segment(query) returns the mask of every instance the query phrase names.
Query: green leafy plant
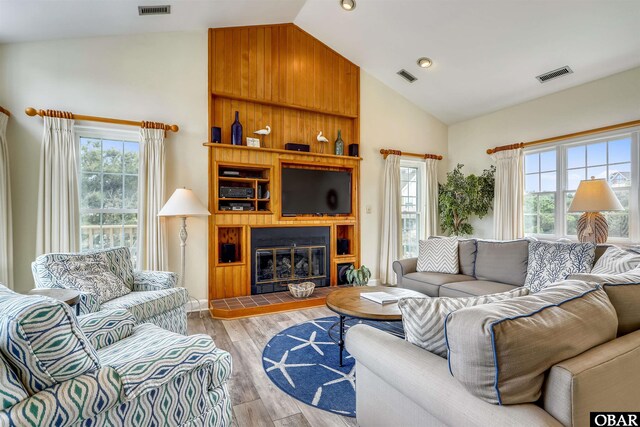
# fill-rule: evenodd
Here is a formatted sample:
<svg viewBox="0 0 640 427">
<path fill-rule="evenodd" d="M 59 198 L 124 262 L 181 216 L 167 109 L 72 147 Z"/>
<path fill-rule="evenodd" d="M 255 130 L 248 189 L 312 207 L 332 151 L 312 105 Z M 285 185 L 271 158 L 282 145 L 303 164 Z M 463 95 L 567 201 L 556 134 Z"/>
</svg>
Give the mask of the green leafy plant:
<svg viewBox="0 0 640 427">
<path fill-rule="evenodd" d="M 346 278 L 348 283 L 354 286 L 366 286 L 371 276 L 371 272 L 367 267 L 363 265 L 359 268 L 355 269 L 354 265 L 351 265 L 349 269 L 346 272 Z"/>
<path fill-rule="evenodd" d="M 458 164 L 453 170 L 447 173 L 447 181 L 443 184 L 439 184 L 439 200 L 440 226 L 445 233 L 458 236 L 472 234 L 473 228 L 469 222 L 470 218 L 474 215 L 481 218 L 487 215 L 493 204 L 495 180 L 495 166 L 485 169 L 480 176 L 472 174 L 465 176 L 462 172 L 463 164 Z"/>
</svg>

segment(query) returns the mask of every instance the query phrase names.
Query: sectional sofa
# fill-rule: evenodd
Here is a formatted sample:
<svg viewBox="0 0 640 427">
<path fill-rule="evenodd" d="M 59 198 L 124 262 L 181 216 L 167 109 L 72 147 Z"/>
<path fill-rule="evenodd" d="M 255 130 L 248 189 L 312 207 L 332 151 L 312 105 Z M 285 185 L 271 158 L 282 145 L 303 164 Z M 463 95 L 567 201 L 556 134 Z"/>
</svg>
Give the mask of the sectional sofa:
<svg viewBox="0 0 640 427">
<path fill-rule="evenodd" d="M 589 306 L 583 308 L 583 319 L 574 319 L 578 327 L 563 333 L 578 336 L 577 342 L 586 342 L 593 338 L 598 328 L 607 328 L 609 337 L 564 359 L 559 359 L 543 369 L 524 373 L 520 384 L 529 384 L 536 375 L 540 385 L 538 400 L 515 404 L 495 404 L 475 395 L 461 379 L 460 366 L 452 366 L 452 353 L 446 359 L 399 338 L 366 325 L 355 325 L 346 335 L 346 348 L 356 360 L 358 380 L 356 384 L 357 420 L 360 427 L 405 426 L 589 426 L 590 411 L 637 411 L 640 406 L 640 318 L 638 312 L 640 285 L 617 287 L 617 291 L 628 292 L 612 299 L 619 308 L 613 309 L 601 286 L 591 282 L 596 276 L 578 275 L 580 285 L 594 288 L 606 302 L 611 314 L 601 322 L 590 319 Z M 466 297 L 506 291 L 524 285 L 527 269 L 527 241 L 499 242 L 469 240 L 459 243 L 460 274 L 448 274 L 416 272 L 417 259 L 406 259 L 393 263 L 399 286 L 419 291 L 428 296 Z M 485 333 L 485 341 L 493 342 L 494 354 L 484 358 L 489 366 L 495 361 L 496 370 L 487 375 L 498 392 L 498 361 L 503 369 L 517 369 L 521 360 L 506 347 L 505 354 L 497 355 L 497 342 L 505 337 L 491 337 L 493 323 L 470 322 L 468 342 Z M 529 334 L 518 334 L 512 343 L 533 358 L 549 359 L 549 347 L 566 339 L 553 332 L 546 332 L 543 327 L 535 344 L 528 344 Z M 458 364 L 461 356 L 475 357 L 476 347 L 465 349 L 466 339 L 458 340 Z M 452 313 L 463 315 L 490 313 L 493 308 L 467 307 Z M 607 247 L 597 247 L 596 260 L 604 253 Z M 529 316 L 513 316 L 527 325 Z M 555 304 L 548 304 L 549 315 L 554 316 Z M 576 302 L 578 297 L 565 299 L 561 304 Z M 627 323 L 627 329 L 616 331 L 615 327 Z M 508 301 L 496 303 L 504 309 Z M 629 314 L 635 318 L 629 328 Z M 446 316 L 445 331 L 449 321 Z"/>
</svg>

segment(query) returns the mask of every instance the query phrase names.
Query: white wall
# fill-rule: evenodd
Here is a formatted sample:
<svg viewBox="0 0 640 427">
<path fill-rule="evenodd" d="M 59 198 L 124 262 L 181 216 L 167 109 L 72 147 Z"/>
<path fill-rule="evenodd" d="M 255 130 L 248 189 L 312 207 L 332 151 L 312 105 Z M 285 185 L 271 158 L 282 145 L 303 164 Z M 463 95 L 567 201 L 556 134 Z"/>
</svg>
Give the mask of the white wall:
<svg viewBox="0 0 640 427">
<path fill-rule="evenodd" d="M 26 107 L 59 109 L 82 114 L 138 120 L 147 120 L 178 124 L 181 130 L 176 134 L 170 133 L 167 142 L 167 199 L 175 188 L 185 186 L 192 189 L 204 203 L 207 199 L 207 152 L 201 144 L 208 139 L 207 100 L 207 35 L 205 31 L 193 33 L 170 33 L 64 40 L 4 45 L 0 46 L 0 104 L 14 112 L 7 127 L 10 149 L 14 228 L 15 285 L 18 291 L 26 291 L 33 286 L 30 265 L 35 255 L 35 238 L 39 153 L 42 130 L 42 118 L 28 117 L 23 112 Z M 361 153 L 363 157 L 361 182 L 363 262 L 372 268 L 373 277 L 377 277 L 381 203 L 379 195 L 382 178 L 383 159 L 378 152 L 380 148 L 392 148 L 446 155 L 447 127 L 369 75 L 361 73 Z M 186 285 L 193 296 L 203 300 L 207 294 L 207 221 L 203 218 L 188 219 L 187 271 Z M 169 262 L 171 270 L 179 271 L 178 220 L 170 219 L 168 224 L 169 236 Z M 366 214 L 366 206 L 371 206 L 372 214 Z"/>
<path fill-rule="evenodd" d="M 628 71 L 537 99 L 473 119 L 455 124 L 449 127 L 448 139 L 449 151 L 449 170 L 457 163 L 463 163 L 465 173 L 478 173 L 493 163 L 485 150 L 497 146 L 539 139 L 640 119 L 640 67 Z M 474 233 L 478 237 L 493 238 L 492 216 L 488 216 L 484 219 L 473 221 Z"/>
<path fill-rule="evenodd" d="M 443 123 L 398 94 L 378 80 L 363 71 L 361 75 L 361 155 L 364 159 L 361 165 L 361 205 L 362 263 L 371 268 L 373 278 L 378 278 L 378 259 L 380 251 L 380 233 L 382 225 L 382 194 L 384 160 L 378 151 L 382 148 L 397 149 L 411 152 L 440 154 L 446 157 L 440 163 L 439 171 L 441 179 L 445 176 L 447 163 L 447 126 Z M 367 214 L 367 206 L 371 207 L 372 214 Z"/>
<path fill-rule="evenodd" d="M 205 204 L 207 199 L 207 152 L 201 144 L 207 139 L 207 35 L 205 31 L 194 33 L 179 33 L 79 39 L 6 45 L 0 46 L 0 104 L 13 113 L 8 125 L 8 136 L 10 147 L 14 232 L 15 286 L 18 291 L 25 291 L 34 286 L 29 266 L 35 255 L 35 239 L 39 153 L 42 131 L 42 118 L 25 116 L 24 107 L 60 109 L 82 114 L 138 120 L 146 120 L 179 124 L 181 130 L 176 134 L 170 132 L 167 142 L 167 197 L 178 187 L 190 187 Z M 189 238 L 187 249 L 187 287 L 196 298 L 206 298 L 207 256 L 207 223 L 205 218 L 189 218 L 188 223 Z M 170 219 L 168 223 L 170 256 L 170 269 L 179 271 L 179 257 L 178 220 Z"/>
</svg>

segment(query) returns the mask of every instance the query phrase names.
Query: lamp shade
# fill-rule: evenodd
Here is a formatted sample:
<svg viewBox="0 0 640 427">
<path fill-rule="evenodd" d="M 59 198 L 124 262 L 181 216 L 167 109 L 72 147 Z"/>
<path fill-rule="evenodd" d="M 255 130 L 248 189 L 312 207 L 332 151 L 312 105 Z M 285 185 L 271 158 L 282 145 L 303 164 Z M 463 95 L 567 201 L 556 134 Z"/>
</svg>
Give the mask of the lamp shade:
<svg viewBox="0 0 640 427">
<path fill-rule="evenodd" d="M 592 179 L 588 180 L 582 180 L 579 185 L 572 202 L 567 212 L 597 212 L 608 211 L 625 210 L 606 180 L 604 179 Z"/>
<path fill-rule="evenodd" d="M 158 216 L 176 216 L 180 217 L 203 216 L 207 216 L 211 214 L 190 189 L 181 188 L 183 189 L 177 189 L 163 207 L 158 214 Z"/>
</svg>

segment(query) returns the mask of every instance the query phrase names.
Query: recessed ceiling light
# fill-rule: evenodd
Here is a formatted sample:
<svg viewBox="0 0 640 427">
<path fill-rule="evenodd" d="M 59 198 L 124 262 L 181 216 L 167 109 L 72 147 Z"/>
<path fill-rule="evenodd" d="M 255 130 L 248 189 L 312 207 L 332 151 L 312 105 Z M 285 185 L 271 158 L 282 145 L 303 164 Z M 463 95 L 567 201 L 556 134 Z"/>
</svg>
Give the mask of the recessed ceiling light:
<svg viewBox="0 0 640 427">
<path fill-rule="evenodd" d="M 355 0 L 340 0 L 340 4 L 343 9 L 347 11 L 351 11 L 356 8 L 356 4 Z"/>
<path fill-rule="evenodd" d="M 431 59 L 426 57 L 422 57 L 417 60 L 417 64 L 422 68 L 428 68 L 432 65 L 432 61 Z"/>
</svg>

